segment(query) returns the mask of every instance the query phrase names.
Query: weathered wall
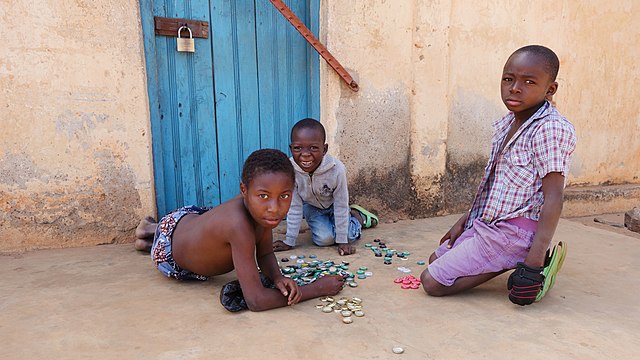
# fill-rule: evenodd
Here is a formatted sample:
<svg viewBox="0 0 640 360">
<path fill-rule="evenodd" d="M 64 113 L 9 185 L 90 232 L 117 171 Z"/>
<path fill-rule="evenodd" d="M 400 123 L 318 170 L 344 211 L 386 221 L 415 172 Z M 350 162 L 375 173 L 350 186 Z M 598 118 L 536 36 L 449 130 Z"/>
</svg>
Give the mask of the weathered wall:
<svg viewBox="0 0 640 360">
<path fill-rule="evenodd" d="M 116 1 L 4 1 L 0 2 L 0 39 L 4 40 L 0 58 L 0 116 L 2 127 L 0 135 L 0 251 L 107 243 L 130 238 L 139 218 L 154 211 L 148 108 L 138 0 Z"/>
<path fill-rule="evenodd" d="M 640 183 L 640 104 L 637 100 L 640 90 L 629 84 L 639 75 L 640 31 L 635 25 L 640 22 L 640 3 L 636 1 L 579 1 L 575 0 L 530 2 L 514 1 L 377 1 L 362 0 L 345 2 L 324 1 L 322 27 L 329 50 L 356 76 L 361 88 L 360 93 L 351 93 L 326 66 L 322 72 L 323 122 L 328 126 L 332 150 L 348 165 L 352 199 L 389 216 L 422 216 L 462 210 L 468 206 L 479 181 L 490 150 L 491 122 L 506 112 L 499 95 L 500 74 L 505 60 L 516 49 L 527 44 L 542 44 L 554 49 L 560 58 L 559 89 L 554 99 L 558 108 L 575 125 L 579 141 L 569 176 L 569 185 Z"/>
<path fill-rule="evenodd" d="M 469 204 L 487 158 L 492 121 L 506 111 L 499 97 L 499 77 L 504 61 L 514 49 L 534 42 L 552 47 L 561 58 L 560 87 L 554 101 L 576 127 L 579 140 L 569 180 L 572 185 L 640 183 L 640 115 L 639 88 L 632 86 L 639 73 L 640 3 L 634 0 L 606 1 L 466 1 L 353 0 L 321 2 L 321 38 L 361 85 L 359 93 L 352 93 L 326 65 L 321 68 L 322 122 L 328 127 L 330 150 L 347 164 L 353 200 L 380 213 L 385 217 L 425 216 L 459 211 Z M 0 59 L 0 251 L 130 241 L 138 219 L 155 211 L 148 106 L 138 0 L 52 1 L 0 0 L 0 38 L 4 40 Z"/>
<path fill-rule="evenodd" d="M 380 210 L 416 212 L 415 192 L 411 182 L 411 140 L 412 117 L 411 95 L 413 79 L 412 46 L 414 6 L 398 6 L 394 2 L 368 1 L 340 2 L 327 1 L 323 3 L 322 28 L 326 29 L 324 36 L 327 46 L 358 82 L 361 89 L 357 94 L 353 92 L 326 66 L 321 72 L 321 82 L 326 86 L 321 89 L 322 121 L 327 124 L 330 151 L 337 154 L 347 167 L 352 198 L 357 202 L 365 201 L 367 206 Z"/>
</svg>

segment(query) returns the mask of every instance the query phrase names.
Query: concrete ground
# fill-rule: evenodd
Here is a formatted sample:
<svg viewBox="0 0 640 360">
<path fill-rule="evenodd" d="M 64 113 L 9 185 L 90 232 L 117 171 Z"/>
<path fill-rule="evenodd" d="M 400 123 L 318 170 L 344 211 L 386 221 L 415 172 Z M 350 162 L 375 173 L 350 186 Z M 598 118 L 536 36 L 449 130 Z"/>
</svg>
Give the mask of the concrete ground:
<svg viewBox="0 0 640 360">
<path fill-rule="evenodd" d="M 317 255 L 319 259 L 348 260 L 352 271 L 364 265 L 375 274 L 371 278 L 360 280 L 358 288 L 346 288 L 340 296 L 363 298 L 365 316 L 347 325 L 334 313 L 324 314 L 315 307 L 319 300 L 311 300 L 292 307 L 257 313 L 229 313 L 218 303 L 221 285 L 235 278 L 233 272 L 202 283 L 184 283 L 165 278 L 154 268 L 148 255 L 135 251 L 132 244 L 31 252 L 0 256 L 0 359 L 76 359 L 80 358 L 119 359 L 260 359 L 264 358 L 349 359 L 508 359 L 512 358 L 565 359 L 637 358 L 640 348 L 640 308 L 637 295 L 640 289 L 640 238 L 627 230 L 593 227 L 586 221 L 561 220 L 555 239 L 567 241 L 569 248 L 568 257 L 553 290 L 540 302 L 528 307 L 519 307 L 507 301 L 506 273 L 465 294 L 444 298 L 430 298 L 421 290 L 402 290 L 392 280 L 400 275 L 397 266 L 409 267 L 416 276 L 424 269 L 415 262 L 425 260 L 457 216 L 385 223 L 365 232 L 355 255 L 340 259 L 334 248 L 317 248 L 304 241 L 298 249 L 278 254 L 278 259 L 292 254 Z M 379 237 L 394 249 L 411 252 L 408 262 L 395 259 L 390 267 L 363 245 Z M 393 346 L 401 346 L 406 350 L 401 356 L 392 353 Z"/>
</svg>

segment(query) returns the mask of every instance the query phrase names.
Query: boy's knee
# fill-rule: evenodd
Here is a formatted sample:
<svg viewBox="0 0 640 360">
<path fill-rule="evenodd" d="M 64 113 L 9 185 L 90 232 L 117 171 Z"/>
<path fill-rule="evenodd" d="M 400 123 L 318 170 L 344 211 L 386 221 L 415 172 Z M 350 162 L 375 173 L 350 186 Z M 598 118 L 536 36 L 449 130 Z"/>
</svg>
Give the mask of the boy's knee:
<svg viewBox="0 0 640 360">
<path fill-rule="evenodd" d="M 422 273 L 420 277 L 423 289 L 428 295 L 437 297 L 446 295 L 446 287 L 438 282 L 429 274 L 426 268 Z"/>
<path fill-rule="evenodd" d="M 335 241 L 334 237 L 330 234 L 323 234 L 315 235 L 314 233 L 313 240 L 314 244 L 318 246 L 322 246 L 323 247 L 332 245 L 336 242 Z"/>
<path fill-rule="evenodd" d="M 430 264 L 432 263 L 438 258 L 435 252 L 434 253 L 433 252 L 429 258 L 428 263 Z"/>
</svg>

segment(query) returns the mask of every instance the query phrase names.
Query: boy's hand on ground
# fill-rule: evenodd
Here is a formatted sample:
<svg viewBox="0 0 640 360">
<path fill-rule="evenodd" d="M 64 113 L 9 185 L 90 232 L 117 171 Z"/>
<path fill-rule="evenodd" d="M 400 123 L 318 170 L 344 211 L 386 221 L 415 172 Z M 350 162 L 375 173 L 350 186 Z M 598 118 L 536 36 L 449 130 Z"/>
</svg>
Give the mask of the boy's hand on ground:
<svg viewBox="0 0 640 360">
<path fill-rule="evenodd" d="M 522 306 L 531 304 L 535 301 L 536 297 L 541 289 L 545 278 L 541 272 L 543 271 L 543 267 L 530 267 L 523 263 L 519 262 L 514 272 L 509 276 L 507 286 L 510 291 L 509 296 L 510 301 L 514 303 Z"/>
<path fill-rule="evenodd" d="M 301 299 L 301 292 L 299 291 L 297 283 L 293 280 L 285 277 L 280 277 L 275 283 L 276 288 L 278 288 L 283 295 L 288 297 L 288 304 L 289 306 L 297 304 Z"/>
<path fill-rule="evenodd" d="M 273 251 L 277 252 L 282 251 L 284 251 L 292 249 L 293 247 L 286 244 L 282 241 L 280 240 L 276 240 L 278 241 L 273 242 Z"/>
<path fill-rule="evenodd" d="M 341 256 L 354 254 L 356 252 L 356 248 L 352 245 L 348 244 L 338 244 L 338 251 Z"/>
</svg>

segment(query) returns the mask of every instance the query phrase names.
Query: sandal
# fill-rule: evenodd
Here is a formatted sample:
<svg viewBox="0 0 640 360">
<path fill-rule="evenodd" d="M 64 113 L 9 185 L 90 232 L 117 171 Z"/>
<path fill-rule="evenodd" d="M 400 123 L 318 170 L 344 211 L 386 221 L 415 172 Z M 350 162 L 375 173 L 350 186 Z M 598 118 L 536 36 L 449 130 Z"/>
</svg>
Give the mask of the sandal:
<svg viewBox="0 0 640 360">
<path fill-rule="evenodd" d="M 562 240 L 547 253 L 543 273 L 545 277 L 542 288 L 536 297 L 536 301 L 540 301 L 554 285 L 556 277 L 564 262 L 567 252 L 567 246 Z"/>
<path fill-rule="evenodd" d="M 354 205 L 350 205 L 350 208 L 355 210 L 359 212 L 361 214 L 364 221 L 363 226 L 366 229 L 374 227 L 378 225 L 379 221 L 378 217 L 370 212 L 369 212 L 360 206 L 355 204 Z"/>
</svg>

